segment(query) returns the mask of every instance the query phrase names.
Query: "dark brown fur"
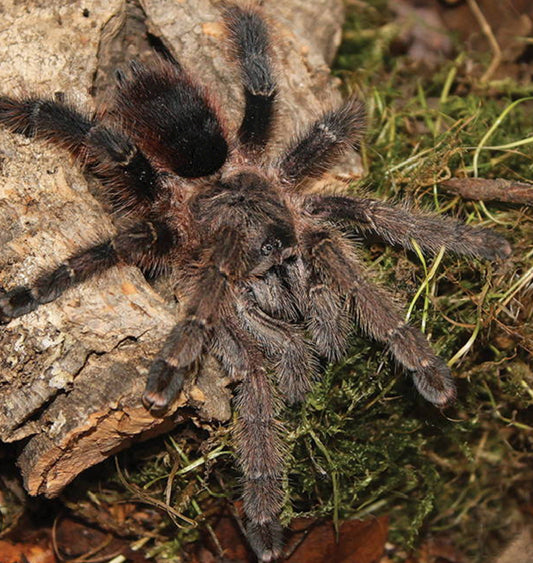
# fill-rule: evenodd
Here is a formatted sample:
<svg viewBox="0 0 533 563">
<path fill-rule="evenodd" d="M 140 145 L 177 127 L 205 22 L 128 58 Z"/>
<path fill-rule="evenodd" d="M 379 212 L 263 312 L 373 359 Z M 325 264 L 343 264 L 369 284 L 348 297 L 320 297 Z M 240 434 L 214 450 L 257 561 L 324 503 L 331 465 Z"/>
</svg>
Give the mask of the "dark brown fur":
<svg viewBox="0 0 533 563">
<path fill-rule="evenodd" d="M 304 400 L 317 373 L 318 357 L 335 360 L 345 355 L 347 335 L 354 319 L 369 336 L 386 345 L 395 359 L 410 372 L 421 395 L 441 408 L 455 397 L 455 388 L 446 363 L 435 355 L 422 333 L 407 323 L 387 292 L 372 282 L 344 228 L 375 234 L 392 244 L 411 249 L 413 238 L 425 252 L 435 253 L 442 245 L 453 252 L 491 259 L 507 257 L 511 250 L 506 240 L 489 230 L 467 226 L 454 220 L 413 212 L 366 198 L 305 195 L 306 181 L 328 169 L 342 152 L 357 145 L 362 134 L 364 115 L 360 102 L 352 100 L 319 116 L 279 157 L 264 167 L 260 154 L 271 133 L 276 98 L 267 27 L 259 11 L 232 6 L 223 13 L 240 66 L 246 100 L 237 148 L 230 152 L 225 128 L 215 106 L 175 60 L 162 60 L 152 70 L 133 64 L 130 79 L 120 73 L 115 105 L 97 118 L 89 118 L 60 103 L 38 99 L 18 100 L 0 96 L 0 123 L 17 133 L 42 138 L 65 147 L 100 179 L 115 206 L 117 218 L 129 218 L 114 238 L 78 252 L 37 279 L 30 287 L 16 288 L 0 296 L 0 320 L 6 322 L 58 297 L 68 288 L 119 263 L 135 264 L 153 275 L 164 270 L 172 276 L 179 295 L 184 295 L 180 316 L 152 364 L 142 402 L 153 412 L 164 411 L 182 388 L 193 366 L 206 352 L 217 357 L 226 373 L 240 382 L 236 399 L 238 418 L 235 434 L 239 462 L 243 475 L 243 496 L 250 543 L 262 562 L 278 558 L 283 544 L 278 516 L 283 504 L 282 479 L 284 471 L 281 428 L 277 418 L 280 403 Z"/>
</svg>

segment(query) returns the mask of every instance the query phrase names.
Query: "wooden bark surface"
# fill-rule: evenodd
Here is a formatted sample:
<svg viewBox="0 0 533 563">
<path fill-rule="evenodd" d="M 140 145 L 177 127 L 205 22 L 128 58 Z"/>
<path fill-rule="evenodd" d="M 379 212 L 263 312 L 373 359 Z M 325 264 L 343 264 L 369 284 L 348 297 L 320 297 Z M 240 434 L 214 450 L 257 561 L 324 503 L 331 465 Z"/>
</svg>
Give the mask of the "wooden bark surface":
<svg viewBox="0 0 533 563">
<path fill-rule="evenodd" d="M 154 289 L 136 268 L 122 266 L 67 292 L 60 299 L 0 328 L 0 441 L 9 442 L 23 441 L 19 461 L 26 489 L 32 494 L 55 495 L 79 473 L 136 440 L 170 430 L 184 417 L 182 405 L 192 407 L 197 422 L 229 419 L 231 395 L 215 361 L 208 358 L 166 417 L 158 420 L 145 411 L 140 402 L 149 365 L 173 325 L 176 307 L 162 282 Z M 237 124 L 242 106 L 236 66 L 229 60 L 217 1 L 142 0 L 141 5 L 118 0 L 26 2 L 6 1 L 0 14 L 0 92 L 9 95 L 63 96 L 80 106 L 92 108 L 108 99 L 113 69 L 134 57 L 142 59 L 149 57 L 145 31 L 160 39 L 205 84 L 212 85 L 231 124 Z M 114 232 L 113 222 L 97 199 L 98 183 L 82 174 L 76 165 L 59 149 L 0 130 L 0 286 L 6 289 L 30 283 L 39 271 L 62 260 L 80 246 L 89 244 Z M 290 0 L 281 4 L 275 0 L 262 2 L 274 25 L 281 105 L 278 129 L 284 132 L 300 128 L 324 107 L 341 99 L 327 69 L 340 39 L 343 12 L 341 0 Z M 345 162 L 345 170 L 357 175 L 357 163 Z"/>
</svg>

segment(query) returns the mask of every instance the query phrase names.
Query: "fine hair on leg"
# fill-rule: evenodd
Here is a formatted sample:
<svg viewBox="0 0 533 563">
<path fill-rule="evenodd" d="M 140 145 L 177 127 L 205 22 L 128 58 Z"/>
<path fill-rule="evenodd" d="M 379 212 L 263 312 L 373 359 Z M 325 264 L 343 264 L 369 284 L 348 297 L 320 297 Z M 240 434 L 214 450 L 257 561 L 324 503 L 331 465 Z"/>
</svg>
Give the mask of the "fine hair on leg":
<svg viewBox="0 0 533 563">
<path fill-rule="evenodd" d="M 413 250 L 413 239 L 424 252 L 435 254 L 444 246 L 446 250 L 459 254 L 474 256 L 491 260 L 508 257 L 511 251 L 509 243 L 502 237 L 490 229 L 469 226 L 457 220 L 432 214 L 413 211 L 403 207 L 391 205 L 378 200 L 340 196 L 309 196 L 306 207 L 313 215 L 352 226 L 363 235 L 371 233 L 383 239 L 387 243 Z"/>
<path fill-rule="evenodd" d="M 252 8 L 243 8 L 233 5 L 226 8 L 224 12 L 224 17 L 235 56 L 239 62 L 245 98 L 245 106 L 244 115 L 238 133 L 241 144 L 247 149 L 252 151 L 264 147 L 271 135 L 274 115 L 274 105 L 277 93 L 275 80 L 271 64 L 269 32 L 262 16 Z"/>
<path fill-rule="evenodd" d="M 80 284 L 122 262 L 142 266 L 157 268 L 176 242 L 178 237 L 164 222 L 151 221 L 137 224 L 112 238 L 75 253 L 57 267 L 39 276 L 31 286 L 15 288 L 0 295 L 0 322 L 5 322 L 35 310 L 38 306 L 55 300 L 71 287 Z"/>
<path fill-rule="evenodd" d="M 320 176 L 329 169 L 346 150 L 357 147 L 365 127 L 365 113 L 363 105 L 357 99 L 350 99 L 336 109 L 326 112 L 318 119 L 301 135 L 293 141 L 281 156 L 277 164 L 282 180 L 291 187 L 297 185 L 307 178 Z"/>
</svg>

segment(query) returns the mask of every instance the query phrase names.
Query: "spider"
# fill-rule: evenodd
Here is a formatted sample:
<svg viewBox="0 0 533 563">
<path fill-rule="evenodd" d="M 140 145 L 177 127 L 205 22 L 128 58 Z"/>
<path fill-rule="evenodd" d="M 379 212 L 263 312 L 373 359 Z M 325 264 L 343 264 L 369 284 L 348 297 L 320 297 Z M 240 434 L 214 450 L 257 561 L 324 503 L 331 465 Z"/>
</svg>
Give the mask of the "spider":
<svg viewBox="0 0 533 563">
<path fill-rule="evenodd" d="M 283 503 L 282 479 L 284 472 L 282 433 L 277 417 L 281 401 L 289 404 L 304 400 L 318 371 L 318 358 L 334 361 L 345 355 L 348 335 L 354 320 L 372 338 L 384 344 L 397 362 L 409 372 L 421 396 L 440 408 L 455 399 L 455 385 L 444 361 L 435 355 L 422 333 L 408 323 L 388 293 L 371 280 L 347 231 L 380 237 L 389 244 L 412 250 L 415 242 L 426 253 L 435 253 L 443 247 L 458 254 L 494 260 L 510 255 L 509 242 L 491 230 L 468 226 L 455 220 L 414 212 L 366 197 L 309 194 L 308 187 L 346 151 L 356 149 L 364 131 L 364 106 L 354 98 L 324 113 L 288 143 L 278 156 L 269 159 L 264 149 L 271 139 L 278 95 L 268 25 L 259 8 L 225 5 L 222 15 L 240 72 L 245 101 L 242 121 L 237 132 L 229 132 L 212 93 L 199 86 L 181 64 L 167 53 L 150 68 L 133 61 L 129 73 L 118 72 L 115 99 L 106 111 L 89 118 L 64 102 L 49 99 L 0 97 L 0 123 L 13 132 L 50 141 L 66 149 L 102 182 L 117 217 L 117 235 L 78 251 L 38 277 L 30 286 L 16 287 L 0 294 L 0 321 L 6 323 L 60 297 L 69 288 L 121 263 L 136 265 L 150 275 L 166 271 L 183 300 L 176 323 L 151 365 L 142 402 L 155 415 L 165 411 L 182 389 L 192 367 L 207 354 L 217 357 L 225 373 L 238 382 L 235 401 L 238 414 L 235 435 L 238 463 L 243 475 L 243 500 L 248 540 L 261 562 L 273 561 L 282 553 L 282 532 L 279 516 Z"/>
</svg>

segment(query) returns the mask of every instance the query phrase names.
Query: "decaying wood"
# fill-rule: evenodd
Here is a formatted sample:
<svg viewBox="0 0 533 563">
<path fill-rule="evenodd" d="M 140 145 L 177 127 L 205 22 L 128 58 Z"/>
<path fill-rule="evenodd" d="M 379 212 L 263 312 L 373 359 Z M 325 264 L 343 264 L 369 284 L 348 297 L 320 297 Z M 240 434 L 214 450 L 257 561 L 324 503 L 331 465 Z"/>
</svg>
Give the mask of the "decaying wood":
<svg viewBox="0 0 533 563">
<path fill-rule="evenodd" d="M 229 419 L 231 395 L 214 361 L 210 360 L 164 419 L 155 419 L 144 410 L 139 400 L 150 362 L 174 323 L 176 305 L 156 292 L 135 268 L 120 267 L 63 295 L 58 301 L 40 307 L 37 311 L 12 322 L 0 329 L 0 439 L 5 442 L 24 441 L 19 463 L 28 492 L 54 496 L 80 472 L 138 439 L 166 431 L 181 421 L 183 404 L 193 407 L 197 421 Z M 6 94 L 53 96 L 62 93 L 81 106 L 94 107 L 92 92 L 105 104 L 112 67 L 133 57 L 146 57 L 144 27 L 161 40 L 207 84 L 215 84 L 223 108 L 236 108 L 228 117 L 232 123 L 238 120 L 241 96 L 237 83 L 237 70 L 228 59 L 217 3 L 213 1 L 143 0 L 140 6 L 120 0 L 71 1 L 56 0 L 27 9 L 24 3 L 8 0 L 3 6 L 0 34 L 0 91 Z M 112 233 L 115 226 L 91 193 L 99 191 L 96 181 L 86 178 L 61 150 L 0 131 L 0 287 L 8 288 L 30 282 L 40 270 L 65 257 L 75 249 Z M 343 6 L 340 0 L 291 0 L 281 4 L 275 0 L 264 1 L 265 11 L 275 17 L 276 57 L 280 65 L 281 128 L 286 132 L 307 122 L 326 103 L 333 104 L 340 98 L 327 69 L 339 40 Z"/>
<path fill-rule="evenodd" d="M 464 178 L 450 178 L 439 185 L 445 190 L 457 194 L 466 199 L 485 201 L 495 201 L 529 205 L 533 205 L 533 184 L 502 179 Z"/>
</svg>

